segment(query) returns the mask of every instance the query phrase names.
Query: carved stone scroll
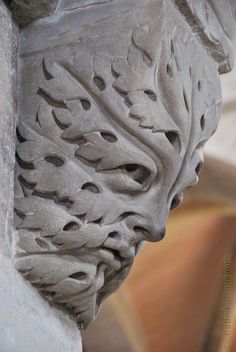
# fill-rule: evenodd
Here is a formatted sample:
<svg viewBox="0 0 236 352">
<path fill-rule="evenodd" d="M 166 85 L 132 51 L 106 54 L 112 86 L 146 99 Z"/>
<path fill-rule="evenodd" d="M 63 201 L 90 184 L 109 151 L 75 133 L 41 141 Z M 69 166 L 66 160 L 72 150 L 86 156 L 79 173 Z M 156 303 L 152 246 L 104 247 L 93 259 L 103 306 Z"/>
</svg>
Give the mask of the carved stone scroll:
<svg viewBox="0 0 236 352">
<path fill-rule="evenodd" d="M 62 307 L 74 317 L 81 328 L 85 328 L 95 317 L 103 299 L 116 290 L 127 276 L 143 241 L 160 241 L 165 235 L 165 225 L 169 211 L 181 202 L 183 189 L 196 184 L 203 162 L 202 151 L 204 144 L 217 127 L 221 102 L 219 71 L 228 71 L 230 64 L 225 50 L 216 51 L 218 47 L 225 48 L 222 25 L 218 19 L 220 28 L 217 43 L 213 41 L 214 28 L 205 34 L 204 20 L 200 23 L 194 12 L 181 1 L 142 0 L 114 1 L 92 6 L 79 7 L 80 1 L 74 1 L 78 6 L 58 8 L 51 17 L 42 18 L 21 29 L 20 78 L 20 92 L 17 157 L 15 210 L 18 233 L 16 266 L 29 281 L 54 305 Z M 206 3 L 215 22 L 218 18 L 211 0 Z M 198 24 L 198 30 L 193 24 L 193 18 Z"/>
</svg>

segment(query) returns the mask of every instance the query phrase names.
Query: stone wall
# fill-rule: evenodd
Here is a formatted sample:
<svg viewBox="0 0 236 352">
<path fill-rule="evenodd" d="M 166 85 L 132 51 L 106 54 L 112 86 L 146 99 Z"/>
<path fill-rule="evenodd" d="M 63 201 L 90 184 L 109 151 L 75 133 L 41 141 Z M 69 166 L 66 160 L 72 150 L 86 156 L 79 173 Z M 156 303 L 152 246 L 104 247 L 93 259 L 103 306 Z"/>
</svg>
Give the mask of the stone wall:
<svg viewBox="0 0 236 352">
<path fill-rule="evenodd" d="M 15 106 L 13 97 L 14 93 L 13 81 L 16 79 L 16 61 L 14 58 L 16 53 L 17 41 L 17 30 L 13 25 L 9 13 L 4 4 L 0 0 L 0 84 L 0 196 L 0 252 L 9 256 L 12 238 L 13 225 L 13 221 L 14 177 L 15 149 Z"/>
<path fill-rule="evenodd" d="M 17 34 L 17 29 L 11 19 L 11 14 L 6 8 L 2 1 L 0 1 L 0 268 L 0 352 L 50 352 L 54 350 L 58 352 L 78 352 L 82 351 L 80 334 L 76 325 L 63 313 L 50 307 L 48 303 L 44 301 L 36 291 L 29 286 L 21 276 L 14 268 L 13 258 L 14 246 L 13 216 L 15 145 L 15 126 L 17 117 L 16 110 L 16 98 L 17 94 L 16 90 Z"/>
</svg>

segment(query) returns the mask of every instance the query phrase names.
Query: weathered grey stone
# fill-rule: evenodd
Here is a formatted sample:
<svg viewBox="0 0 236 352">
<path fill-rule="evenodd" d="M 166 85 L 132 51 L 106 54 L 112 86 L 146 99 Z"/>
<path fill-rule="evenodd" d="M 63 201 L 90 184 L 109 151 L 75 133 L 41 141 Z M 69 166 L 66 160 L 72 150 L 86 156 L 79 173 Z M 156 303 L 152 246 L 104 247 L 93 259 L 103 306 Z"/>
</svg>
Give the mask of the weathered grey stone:
<svg viewBox="0 0 236 352">
<path fill-rule="evenodd" d="M 1 267 L 0 274 L 0 297 L 1 301 L 0 310 L 0 348 L 1 352 L 49 352 L 53 351 L 62 352 L 82 352 L 80 332 L 70 318 L 63 313 L 50 307 L 48 303 L 43 300 L 37 292 L 30 287 L 14 268 L 11 261 L 4 256 L 0 255 L 0 263 Z"/>
<path fill-rule="evenodd" d="M 16 54 L 17 42 L 16 29 L 12 23 L 11 16 L 4 4 L 0 0 L 0 253 L 10 256 L 11 254 L 11 247 L 13 228 L 14 189 L 14 176 L 15 154 L 15 125 L 16 117 L 15 110 L 16 106 L 15 101 L 15 93 L 14 82 L 16 79 L 16 62 L 15 58 Z"/>
<path fill-rule="evenodd" d="M 232 44 L 232 40 L 234 36 L 236 22 L 235 20 L 236 16 L 235 11 L 235 0 L 230 0 L 222 1 L 216 0 L 197 0 L 199 1 L 191 0 L 173 0 L 177 5 L 196 34 L 197 34 L 203 45 L 212 57 L 219 63 L 220 73 L 228 72 L 233 67 L 234 57 L 234 53 Z"/>
<path fill-rule="evenodd" d="M 44 0 L 15 0 L 11 2 L 11 6 L 13 13 L 13 15 L 18 24 L 24 25 L 28 23 L 43 17 L 51 15 L 55 12 L 58 2 L 58 0 L 50 0 L 52 1 Z"/>
<path fill-rule="evenodd" d="M 14 0 L 11 2 L 11 6 L 13 13 L 14 17 L 18 24 L 23 25 L 27 25 L 27 24 L 36 20 L 40 18 L 56 15 L 64 10 L 73 10 L 93 5 L 102 4 L 110 2 L 115 0 L 50 0 L 52 1 L 44 0 Z"/>
<path fill-rule="evenodd" d="M 0 352 L 50 352 L 54 350 L 64 352 L 81 352 L 82 348 L 81 343 L 81 337 L 76 325 L 72 322 L 70 318 L 59 311 L 54 309 L 38 294 L 37 290 L 32 288 L 15 269 L 13 256 L 15 244 L 15 235 L 13 225 L 14 191 L 15 142 L 16 112 L 16 103 L 17 99 L 16 84 L 16 71 L 18 32 L 12 22 L 11 14 L 6 8 L 2 1 L 0 0 L 0 303 Z"/>
<path fill-rule="evenodd" d="M 89 6 L 94 5 L 99 5 L 107 3 L 114 1 L 115 0 L 79 0 L 81 1 L 75 0 L 61 0 L 58 7 L 58 11 L 63 10 L 72 10 Z"/>
<path fill-rule="evenodd" d="M 180 203 L 184 189 L 196 183 L 203 163 L 202 149 L 206 141 L 214 132 L 218 124 L 221 99 L 219 73 L 230 69 L 232 53 L 230 40 L 222 28 L 222 24 L 210 2 L 201 2 L 162 0 L 115 0 L 82 7 L 81 1 L 60 2 L 53 16 L 43 18 L 30 24 L 21 31 L 20 68 L 20 94 L 19 103 L 20 119 L 18 127 L 18 166 L 16 172 L 17 190 L 15 204 L 19 234 L 15 265 L 23 274 L 53 305 L 63 308 L 75 318 L 80 328 L 86 327 L 95 317 L 104 298 L 116 290 L 127 276 L 136 255 L 143 241 L 160 241 L 165 233 L 165 224 L 170 210 Z M 227 9 L 229 21 L 231 15 Z"/>
</svg>

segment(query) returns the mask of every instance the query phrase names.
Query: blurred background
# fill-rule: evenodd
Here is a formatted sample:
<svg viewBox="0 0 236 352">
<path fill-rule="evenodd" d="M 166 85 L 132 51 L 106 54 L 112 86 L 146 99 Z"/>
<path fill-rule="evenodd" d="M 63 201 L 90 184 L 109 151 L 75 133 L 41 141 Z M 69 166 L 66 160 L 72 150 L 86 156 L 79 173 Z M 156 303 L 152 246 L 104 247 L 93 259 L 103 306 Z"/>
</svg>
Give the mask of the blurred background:
<svg viewBox="0 0 236 352">
<path fill-rule="evenodd" d="M 136 259 L 132 272 L 123 287 L 105 303 L 97 319 L 83 335 L 84 345 L 84 352 L 231 352 L 236 352 L 236 162 L 236 68 L 231 73 L 222 76 L 223 108 L 221 121 L 217 132 L 207 144 L 205 150 L 205 165 L 201 174 L 199 183 L 196 187 L 185 192 L 185 201 L 179 208 L 171 213 L 168 223 L 166 237 L 162 242 L 147 244 Z"/>
</svg>

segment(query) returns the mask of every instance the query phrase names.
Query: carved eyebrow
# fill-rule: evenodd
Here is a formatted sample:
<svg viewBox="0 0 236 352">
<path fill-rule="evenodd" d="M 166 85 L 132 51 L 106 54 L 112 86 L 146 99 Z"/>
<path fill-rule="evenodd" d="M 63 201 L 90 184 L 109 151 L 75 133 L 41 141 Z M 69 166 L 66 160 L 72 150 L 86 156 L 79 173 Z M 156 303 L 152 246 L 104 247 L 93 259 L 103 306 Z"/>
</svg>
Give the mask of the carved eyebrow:
<svg viewBox="0 0 236 352">
<path fill-rule="evenodd" d="M 121 166 L 129 164 L 137 164 L 142 166 L 149 170 L 154 178 L 157 172 L 157 167 L 155 163 L 149 155 L 136 145 L 127 140 L 124 136 L 117 132 L 112 132 L 95 131 L 83 135 L 84 143 L 78 147 L 75 153 L 76 155 L 86 161 L 91 163 L 95 166 L 97 171 L 107 170 L 111 169 L 115 169 Z"/>
</svg>

